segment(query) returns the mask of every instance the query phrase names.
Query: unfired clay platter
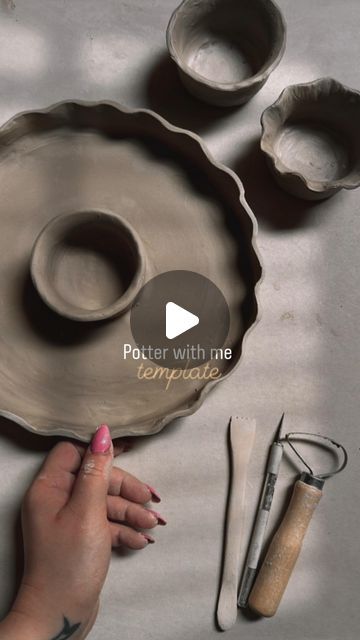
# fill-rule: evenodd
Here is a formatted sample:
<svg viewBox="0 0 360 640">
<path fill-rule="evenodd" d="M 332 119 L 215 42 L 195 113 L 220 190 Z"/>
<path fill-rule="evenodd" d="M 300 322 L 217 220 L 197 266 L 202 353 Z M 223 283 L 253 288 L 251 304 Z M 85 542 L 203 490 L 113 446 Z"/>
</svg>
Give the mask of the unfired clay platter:
<svg viewBox="0 0 360 640">
<path fill-rule="evenodd" d="M 0 131 L 0 413 L 36 433 L 71 436 L 87 441 L 99 423 L 106 422 L 111 426 L 113 436 L 152 434 L 158 431 L 174 418 L 194 412 L 217 381 L 181 380 L 166 393 L 163 380 L 138 380 L 137 375 L 138 362 L 123 359 L 123 342 L 135 345 L 130 332 L 130 312 L 104 323 L 79 323 L 64 318 L 48 308 L 36 291 L 30 278 L 30 261 L 34 243 L 44 225 L 57 216 L 75 211 L 102 209 L 119 214 L 132 225 L 141 239 L 146 255 L 146 280 L 169 270 L 190 270 L 208 277 L 221 289 L 230 307 L 231 321 L 226 347 L 233 348 L 234 358 L 219 365 L 225 377 L 233 370 L 240 358 L 244 336 L 257 318 L 256 287 L 262 273 L 253 240 L 255 220 L 245 201 L 242 187 L 235 174 L 213 161 L 198 136 L 174 127 L 150 111 L 127 111 L 112 103 L 81 103 L 65 102 L 43 111 L 21 114 L 6 124 Z"/>
</svg>

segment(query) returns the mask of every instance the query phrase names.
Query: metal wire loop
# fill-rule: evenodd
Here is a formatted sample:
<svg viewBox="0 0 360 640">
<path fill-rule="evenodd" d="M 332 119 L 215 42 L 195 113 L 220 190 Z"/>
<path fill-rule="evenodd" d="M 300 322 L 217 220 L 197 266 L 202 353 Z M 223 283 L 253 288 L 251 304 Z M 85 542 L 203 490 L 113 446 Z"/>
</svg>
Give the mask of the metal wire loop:
<svg viewBox="0 0 360 640">
<path fill-rule="evenodd" d="M 327 436 L 308 432 L 288 432 L 284 437 L 284 439 L 289 445 L 296 455 L 301 461 L 309 471 L 311 475 L 317 478 L 324 480 L 337 474 L 343 470 L 346 466 L 348 461 L 348 455 L 345 447 L 331 438 Z M 343 457 L 343 462 L 338 468 L 331 472 L 319 474 L 315 474 L 310 466 L 304 459 L 295 447 L 290 438 L 298 437 L 299 436 L 307 436 L 312 438 L 324 440 L 331 443 L 331 445 L 341 450 Z"/>
</svg>

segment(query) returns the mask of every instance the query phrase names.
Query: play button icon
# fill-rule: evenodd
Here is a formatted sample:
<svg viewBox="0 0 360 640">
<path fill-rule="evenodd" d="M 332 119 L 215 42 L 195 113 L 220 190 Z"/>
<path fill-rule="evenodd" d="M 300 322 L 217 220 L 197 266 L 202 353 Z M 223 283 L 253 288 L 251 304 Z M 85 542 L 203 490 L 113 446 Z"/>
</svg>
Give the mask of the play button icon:
<svg viewBox="0 0 360 640">
<path fill-rule="evenodd" d="M 149 280 L 140 291 L 131 310 L 130 319 L 131 330 L 136 346 L 145 357 L 160 366 L 170 369 L 192 369 L 213 360 L 215 351 L 223 348 L 229 333 L 230 319 L 230 312 L 223 294 L 211 280 L 195 272 L 183 270 L 175 270 L 162 273 Z"/>
<path fill-rule="evenodd" d="M 199 317 L 180 306 L 172 302 L 166 303 L 166 337 L 171 340 L 183 334 L 199 324 Z"/>
</svg>

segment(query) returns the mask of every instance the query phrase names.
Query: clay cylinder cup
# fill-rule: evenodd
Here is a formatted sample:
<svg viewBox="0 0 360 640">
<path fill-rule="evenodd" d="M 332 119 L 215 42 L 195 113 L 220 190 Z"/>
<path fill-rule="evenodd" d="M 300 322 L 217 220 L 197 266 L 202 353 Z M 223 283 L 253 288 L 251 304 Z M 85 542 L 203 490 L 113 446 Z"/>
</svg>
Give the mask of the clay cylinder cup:
<svg viewBox="0 0 360 640">
<path fill-rule="evenodd" d="M 61 215 L 51 220 L 43 229 L 35 242 L 30 266 L 32 281 L 40 296 L 49 307 L 60 315 L 73 321 L 88 322 L 102 321 L 122 314 L 131 306 L 144 282 L 146 264 L 143 246 L 138 235 L 127 221 L 118 214 L 101 210 L 90 210 Z"/>
<path fill-rule="evenodd" d="M 177 65 L 182 82 L 192 95 L 208 103 L 217 106 L 233 106 L 245 103 L 260 90 L 281 59 L 285 48 L 286 32 L 285 23 L 280 11 L 272 0 L 184 0 L 171 17 L 167 31 L 167 43 L 170 55 Z"/>
</svg>

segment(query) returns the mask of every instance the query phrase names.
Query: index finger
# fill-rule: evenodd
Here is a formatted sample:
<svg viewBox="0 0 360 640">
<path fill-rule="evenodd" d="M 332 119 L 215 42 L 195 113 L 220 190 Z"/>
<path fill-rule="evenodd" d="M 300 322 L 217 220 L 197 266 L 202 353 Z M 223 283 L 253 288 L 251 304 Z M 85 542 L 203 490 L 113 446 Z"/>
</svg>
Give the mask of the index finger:
<svg viewBox="0 0 360 640">
<path fill-rule="evenodd" d="M 154 500 L 154 490 L 146 484 L 142 482 L 137 478 L 119 467 L 113 466 L 108 493 L 113 496 L 121 496 L 126 499 L 140 504 L 144 504 L 152 500 L 157 502 L 161 500 Z"/>
</svg>

